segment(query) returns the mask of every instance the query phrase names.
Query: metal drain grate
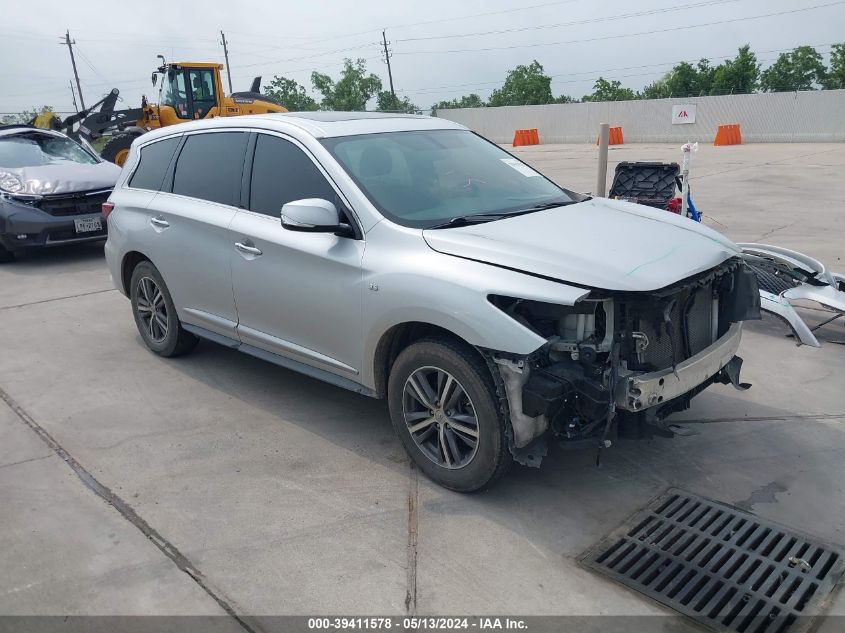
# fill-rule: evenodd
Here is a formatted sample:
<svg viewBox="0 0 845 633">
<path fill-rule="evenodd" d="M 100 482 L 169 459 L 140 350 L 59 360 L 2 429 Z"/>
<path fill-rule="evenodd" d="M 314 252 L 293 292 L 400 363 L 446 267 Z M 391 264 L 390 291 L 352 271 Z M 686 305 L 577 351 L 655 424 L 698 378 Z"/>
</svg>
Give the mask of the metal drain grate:
<svg viewBox="0 0 845 633">
<path fill-rule="evenodd" d="M 670 490 L 581 557 L 583 564 L 676 610 L 713 629 L 753 633 L 795 633 L 806 628 L 843 573 L 843 553 L 829 546 L 761 519 L 744 511 L 679 490 Z"/>
</svg>

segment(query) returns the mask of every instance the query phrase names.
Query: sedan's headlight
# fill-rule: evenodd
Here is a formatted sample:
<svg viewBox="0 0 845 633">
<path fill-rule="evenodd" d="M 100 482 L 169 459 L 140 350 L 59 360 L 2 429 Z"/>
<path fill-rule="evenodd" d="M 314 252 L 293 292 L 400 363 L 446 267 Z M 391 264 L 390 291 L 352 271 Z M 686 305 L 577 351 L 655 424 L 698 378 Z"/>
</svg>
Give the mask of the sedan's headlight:
<svg viewBox="0 0 845 633">
<path fill-rule="evenodd" d="M 17 193 L 23 190 L 24 186 L 22 182 L 15 174 L 8 172 L 0 171 L 0 190 L 10 193 Z"/>
</svg>

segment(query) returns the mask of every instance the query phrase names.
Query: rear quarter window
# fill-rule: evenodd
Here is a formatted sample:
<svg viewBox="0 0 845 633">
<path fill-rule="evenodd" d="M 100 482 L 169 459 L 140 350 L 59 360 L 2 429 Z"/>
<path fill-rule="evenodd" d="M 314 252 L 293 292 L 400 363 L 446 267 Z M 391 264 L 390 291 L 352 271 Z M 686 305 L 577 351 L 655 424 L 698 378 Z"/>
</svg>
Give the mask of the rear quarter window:
<svg viewBox="0 0 845 633">
<path fill-rule="evenodd" d="M 164 177 L 181 137 L 174 137 L 148 144 L 141 148 L 138 166 L 129 181 L 129 187 L 143 189 L 156 191 L 160 190 Z"/>
</svg>

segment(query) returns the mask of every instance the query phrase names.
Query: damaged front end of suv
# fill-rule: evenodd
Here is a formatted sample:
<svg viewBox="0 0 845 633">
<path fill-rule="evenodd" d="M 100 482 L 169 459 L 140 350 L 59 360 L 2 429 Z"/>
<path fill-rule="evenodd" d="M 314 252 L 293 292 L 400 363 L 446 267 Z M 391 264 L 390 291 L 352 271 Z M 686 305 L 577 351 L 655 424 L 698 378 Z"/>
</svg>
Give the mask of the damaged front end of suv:
<svg viewBox="0 0 845 633">
<path fill-rule="evenodd" d="M 711 269 L 652 292 L 591 290 L 571 307 L 492 294 L 488 301 L 522 325 L 546 339 L 546 343 L 530 355 L 523 356 L 487 351 L 488 361 L 500 381 L 501 398 L 506 402 L 512 426 L 511 451 L 518 462 L 537 467 L 546 451 L 549 432 L 566 447 L 605 446 L 615 437 L 639 438 L 675 434 L 666 419 L 670 414 L 687 409 L 692 398 L 713 383 L 731 384 L 741 390 L 750 386 L 740 382 L 741 358 L 736 355 L 741 337 L 741 321 L 760 318 L 760 301 L 755 275 L 737 256 Z"/>
</svg>

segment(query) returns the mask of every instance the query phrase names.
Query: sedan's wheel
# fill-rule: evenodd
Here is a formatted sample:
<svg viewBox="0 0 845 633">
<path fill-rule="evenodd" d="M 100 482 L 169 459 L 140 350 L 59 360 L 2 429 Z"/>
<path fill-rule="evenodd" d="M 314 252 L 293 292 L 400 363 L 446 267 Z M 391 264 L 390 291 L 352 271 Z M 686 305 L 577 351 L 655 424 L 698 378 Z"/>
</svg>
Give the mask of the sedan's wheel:
<svg viewBox="0 0 845 633">
<path fill-rule="evenodd" d="M 428 339 L 414 343 L 399 354 L 391 369 L 388 386 L 388 401 L 393 424 L 407 451 L 418 467 L 436 482 L 450 489 L 465 492 L 480 490 L 490 485 L 504 473 L 512 461 L 508 451 L 505 419 L 499 408 L 494 384 L 487 365 L 474 349 L 459 341 L 445 337 Z"/>
<path fill-rule="evenodd" d="M 472 403 L 463 386 L 448 371 L 435 367 L 424 367 L 415 371 L 406 381 L 403 396 L 403 414 L 409 433 L 417 446 L 428 458 L 441 467 L 452 469 L 465 467 L 476 455 L 478 444 L 478 422 Z"/>
<path fill-rule="evenodd" d="M 160 343 L 166 338 L 168 331 L 168 316 L 167 309 L 162 292 L 154 280 L 149 277 L 141 277 L 138 283 L 137 294 L 137 312 L 145 330 L 153 342 Z"/>
<path fill-rule="evenodd" d="M 148 261 L 143 261 L 134 268 L 130 283 L 130 296 L 134 318 L 143 341 L 150 350 L 162 356 L 176 356 L 189 352 L 197 344 L 197 337 L 183 329 L 179 320 L 170 294 L 159 271 Z"/>
</svg>

